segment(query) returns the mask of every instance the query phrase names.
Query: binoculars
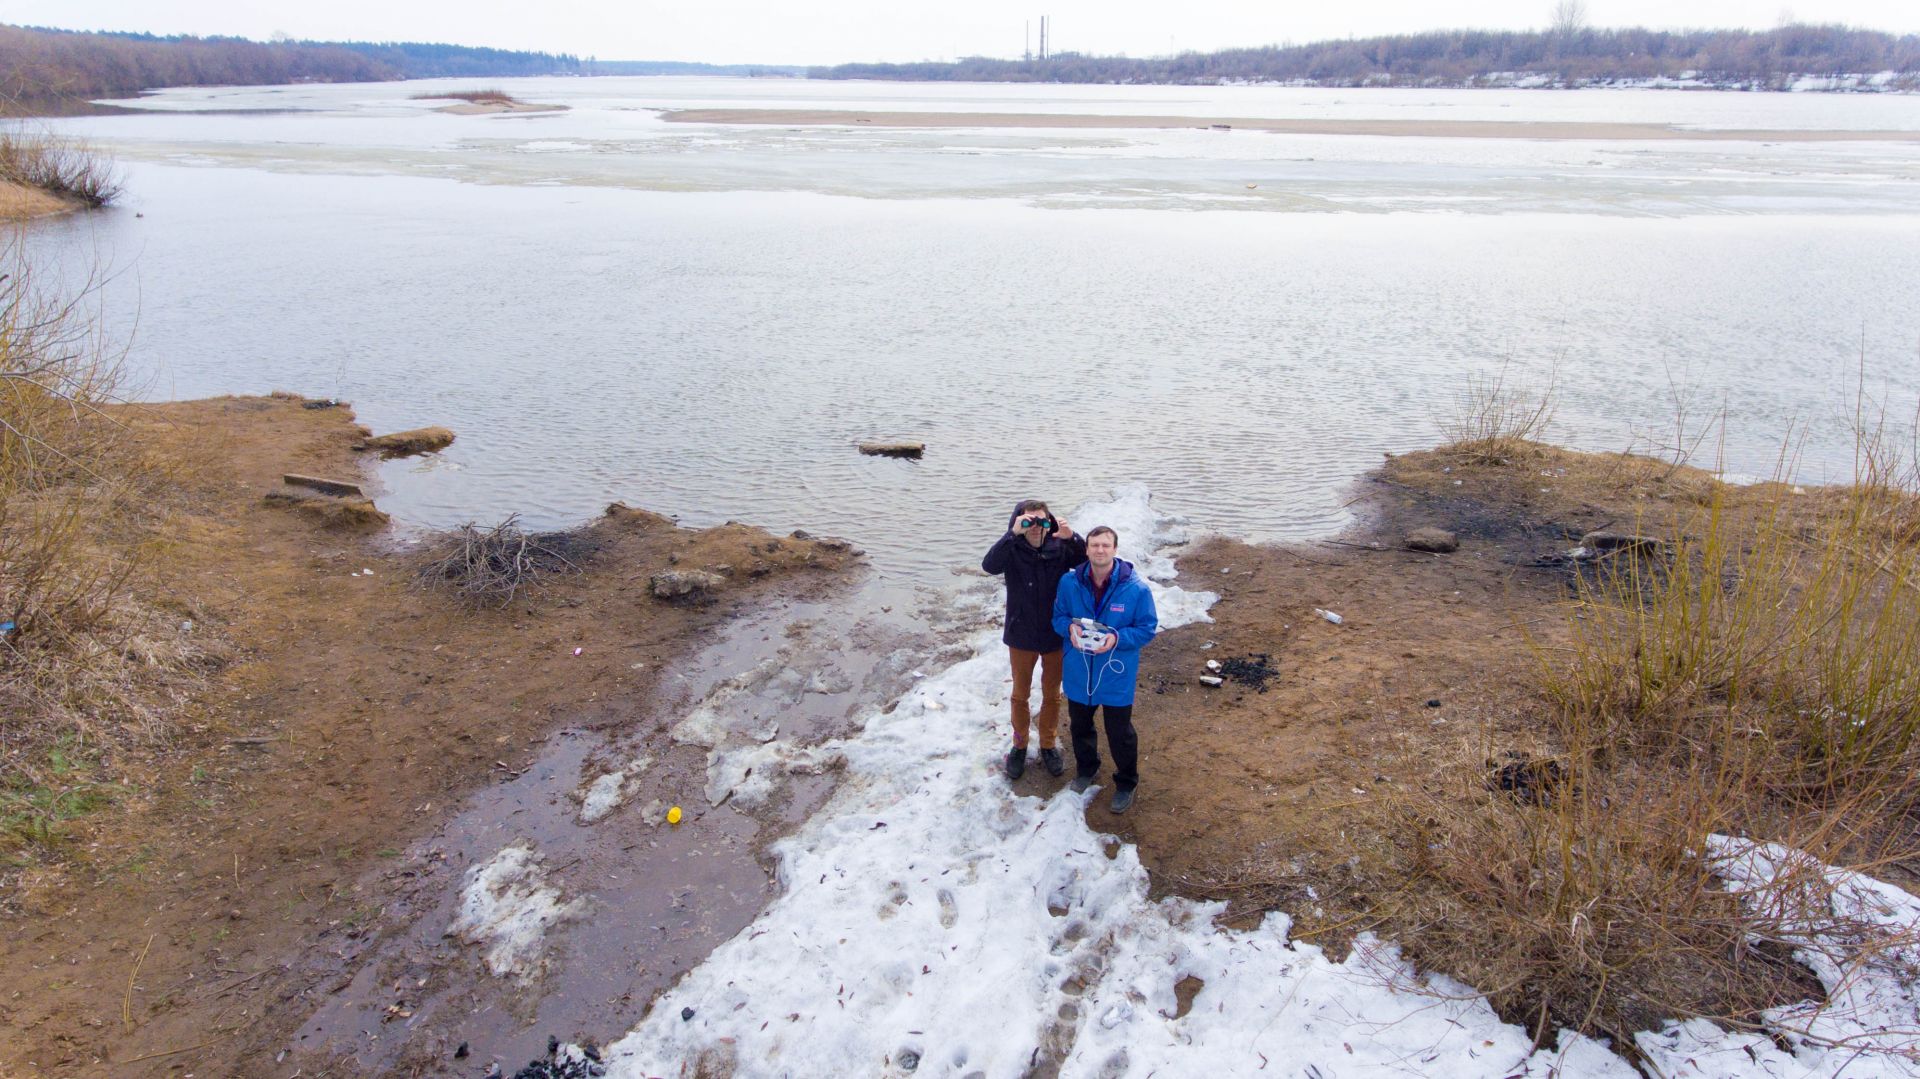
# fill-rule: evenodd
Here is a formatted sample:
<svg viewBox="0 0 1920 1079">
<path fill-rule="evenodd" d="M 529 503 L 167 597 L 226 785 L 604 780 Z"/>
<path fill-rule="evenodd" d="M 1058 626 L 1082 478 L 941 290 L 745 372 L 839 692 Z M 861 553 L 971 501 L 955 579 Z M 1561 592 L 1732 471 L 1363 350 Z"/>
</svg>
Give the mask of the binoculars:
<svg viewBox="0 0 1920 1079">
<path fill-rule="evenodd" d="M 1038 525 L 1044 526 L 1047 531 L 1053 531 L 1056 527 L 1053 521 L 1047 517 L 1037 517 L 1027 516 L 1019 519 L 1017 523 L 1018 528 L 1024 529 Z"/>
</svg>

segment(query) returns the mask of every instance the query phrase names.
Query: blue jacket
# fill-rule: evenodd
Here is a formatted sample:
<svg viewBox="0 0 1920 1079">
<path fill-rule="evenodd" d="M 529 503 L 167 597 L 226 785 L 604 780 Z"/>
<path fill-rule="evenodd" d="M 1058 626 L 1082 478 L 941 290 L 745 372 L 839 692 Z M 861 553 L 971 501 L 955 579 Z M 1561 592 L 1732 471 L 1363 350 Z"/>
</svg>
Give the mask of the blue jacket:
<svg viewBox="0 0 1920 1079">
<path fill-rule="evenodd" d="M 1011 530 L 1014 522 L 1020 515 L 1016 510 L 1007 523 L 1009 530 L 988 551 L 981 562 L 983 571 L 1006 578 L 1006 614 L 1002 642 L 1011 647 L 1048 654 L 1061 648 L 1063 642 L 1051 626 L 1058 581 L 1074 567 L 1086 561 L 1085 540 L 1077 535 L 1067 541 L 1050 534 L 1038 549 Z"/>
<path fill-rule="evenodd" d="M 1069 700 L 1084 704 L 1125 706 L 1133 704 L 1140 651 L 1157 633 L 1157 611 L 1148 586 L 1128 561 L 1117 559 L 1097 612 L 1090 564 L 1084 564 L 1067 574 L 1059 584 L 1053 611 L 1053 630 L 1068 641 L 1063 662 L 1063 691 Z M 1116 630 L 1119 643 L 1109 652 L 1091 656 L 1071 647 L 1069 629 L 1072 618 L 1090 617 Z"/>
</svg>

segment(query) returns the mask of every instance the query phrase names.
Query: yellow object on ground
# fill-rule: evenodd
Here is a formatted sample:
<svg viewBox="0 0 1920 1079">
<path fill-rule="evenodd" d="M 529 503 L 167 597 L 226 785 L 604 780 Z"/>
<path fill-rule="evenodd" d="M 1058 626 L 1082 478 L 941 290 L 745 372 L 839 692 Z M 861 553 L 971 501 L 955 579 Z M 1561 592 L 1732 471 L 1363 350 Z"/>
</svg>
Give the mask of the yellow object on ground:
<svg viewBox="0 0 1920 1079">
<path fill-rule="evenodd" d="M 668 811 L 666 815 L 667 822 L 671 825 L 676 825 L 681 822 L 683 814 L 680 806 L 673 806 Z"/>
</svg>

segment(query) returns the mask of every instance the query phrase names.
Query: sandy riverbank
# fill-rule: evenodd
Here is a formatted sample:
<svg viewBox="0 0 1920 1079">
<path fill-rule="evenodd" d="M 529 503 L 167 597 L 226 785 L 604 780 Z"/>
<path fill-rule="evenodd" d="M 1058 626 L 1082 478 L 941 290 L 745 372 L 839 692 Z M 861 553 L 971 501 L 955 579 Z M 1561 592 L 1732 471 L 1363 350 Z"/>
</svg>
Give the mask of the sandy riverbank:
<svg viewBox="0 0 1920 1079">
<path fill-rule="evenodd" d="M 81 208 L 78 203 L 55 196 L 39 189 L 9 182 L 0 182 L 0 221 L 23 221 L 72 211 Z"/>
<path fill-rule="evenodd" d="M 912 112 L 781 109 L 712 109 L 664 110 L 661 117 L 669 122 L 785 126 L 869 126 L 903 128 L 1125 129 L 1217 128 L 1283 134 L 1550 140 L 1665 141 L 1676 140 L 1798 142 L 1866 141 L 1920 142 L 1920 131 L 1692 129 L 1659 124 L 1554 122 L 1333 120 L 1226 117 L 970 112 Z"/>
</svg>

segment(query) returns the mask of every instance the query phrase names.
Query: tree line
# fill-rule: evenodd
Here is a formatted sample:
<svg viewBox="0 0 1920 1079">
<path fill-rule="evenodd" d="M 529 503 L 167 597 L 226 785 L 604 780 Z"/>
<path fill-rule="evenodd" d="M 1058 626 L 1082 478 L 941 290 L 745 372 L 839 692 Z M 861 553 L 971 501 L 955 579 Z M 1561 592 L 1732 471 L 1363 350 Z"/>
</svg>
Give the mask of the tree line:
<svg viewBox="0 0 1920 1079">
<path fill-rule="evenodd" d="M 95 33 L 0 25 L 0 95 L 17 107 L 30 108 L 101 97 L 131 96 L 148 89 L 186 85 L 266 85 L 305 82 L 357 82 L 452 76 L 500 77 L 578 73 L 581 63 L 576 56 L 435 44 L 286 41 L 260 42 L 231 37 L 160 36 L 135 33 Z"/>
<path fill-rule="evenodd" d="M 1693 78 L 1705 84 L 1765 89 L 1785 89 L 1795 76 L 1897 73 L 1892 88 L 1920 89 L 1920 35 L 1899 35 L 1834 25 L 1789 25 L 1766 31 L 1607 29 L 1568 27 L 1543 31 L 1448 31 L 1137 58 L 1060 53 L 1043 59 L 1007 60 L 972 56 L 953 63 L 855 64 L 809 68 L 809 78 L 940 81 L 1209 84 L 1224 82 L 1293 82 L 1334 86 L 1472 86 L 1531 80 L 1571 86 L 1632 80 Z"/>
</svg>

